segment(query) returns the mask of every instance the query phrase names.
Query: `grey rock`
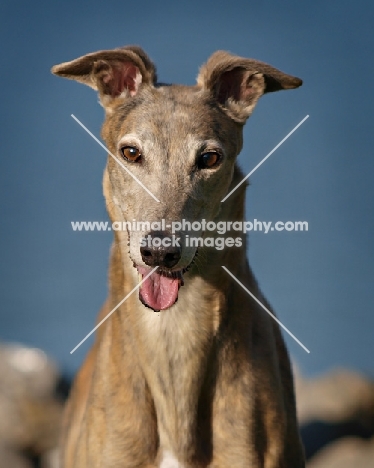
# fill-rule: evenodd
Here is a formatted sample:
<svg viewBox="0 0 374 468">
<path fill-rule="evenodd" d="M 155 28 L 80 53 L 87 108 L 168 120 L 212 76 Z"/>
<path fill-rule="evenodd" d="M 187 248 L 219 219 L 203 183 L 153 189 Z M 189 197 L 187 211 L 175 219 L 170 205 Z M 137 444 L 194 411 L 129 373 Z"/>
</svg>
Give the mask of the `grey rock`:
<svg viewBox="0 0 374 468">
<path fill-rule="evenodd" d="M 58 401 L 54 393 L 59 373 L 56 365 L 44 352 L 38 349 L 30 348 L 16 344 L 0 344 L 0 443 L 5 447 L 11 447 L 15 450 L 31 449 L 37 454 L 42 453 L 56 446 L 59 435 L 62 413 L 62 403 Z"/>
<path fill-rule="evenodd" d="M 20 455 L 8 448 L 4 447 L 0 445 L 0 468 L 33 468 L 31 463 L 24 457 Z"/>
<path fill-rule="evenodd" d="M 59 458 L 59 452 L 58 447 L 54 449 L 50 450 L 44 454 L 43 455 L 41 459 L 41 468 L 58 468 L 60 467 Z"/>
<path fill-rule="evenodd" d="M 301 424 L 316 420 L 332 423 L 346 421 L 352 419 L 374 419 L 374 384 L 370 379 L 359 373 L 350 370 L 340 369 L 335 369 L 317 378 L 309 379 L 300 376 L 300 372 L 296 371 L 295 376 L 295 382 L 298 417 Z"/>
<path fill-rule="evenodd" d="M 10 393 L 14 396 L 21 396 L 26 395 L 41 398 L 49 396 L 53 393 L 59 374 L 56 364 L 40 349 L 26 347 L 19 344 L 6 344 L 2 343 L 0 346 L 0 393 Z"/>
<path fill-rule="evenodd" d="M 307 468 L 374 468 L 374 438 L 369 441 L 365 441 L 357 438 L 347 438 L 336 442 L 328 446 L 322 450 L 307 464 Z"/>
</svg>

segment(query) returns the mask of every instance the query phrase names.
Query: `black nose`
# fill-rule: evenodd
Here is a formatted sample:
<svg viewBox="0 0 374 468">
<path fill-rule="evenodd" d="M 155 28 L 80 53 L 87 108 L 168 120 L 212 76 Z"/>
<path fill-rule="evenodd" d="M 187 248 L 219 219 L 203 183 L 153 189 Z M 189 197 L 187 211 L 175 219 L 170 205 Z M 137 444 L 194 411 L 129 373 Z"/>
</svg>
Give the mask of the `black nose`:
<svg viewBox="0 0 374 468">
<path fill-rule="evenodd" d="M 145 264 L 152 267 L 158 266 L 167 268 L 171 268 L 177 264 L 181 257 L 181 248 L 176 237 L 170 233 L 162 231 L 155 231 L 146 235 L 142 242 L 140 249 L 141 256 Z"/>
</svg>

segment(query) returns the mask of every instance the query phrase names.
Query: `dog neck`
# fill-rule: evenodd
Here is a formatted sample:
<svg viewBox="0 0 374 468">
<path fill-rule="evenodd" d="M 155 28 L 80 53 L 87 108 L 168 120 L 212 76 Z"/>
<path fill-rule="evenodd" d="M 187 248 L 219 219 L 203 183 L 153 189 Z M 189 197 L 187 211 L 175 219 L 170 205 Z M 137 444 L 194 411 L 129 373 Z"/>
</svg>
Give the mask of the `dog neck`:
<svg viewBox="0 0 374 468">
<path fill-rule="evenodd" d="M 187 459 L 194 459 L 196 449 L 202 441 L 196 441 L 196 424 L 202 425 L 197 416 L 199 406 L 204 405 L 204 386 L 212 370 L 207 368 L 208 359 L 225 316 L 228 303 L 232 298 L 233 281 L 222 266 L 227 267 L 238 279 L 248 274 L 245 235 L 241 235 L 242 246 L 219 250 L 213 248 L 200 250 L 191 270 L 185 274 L 184 283 L 180 290 L 178 301 L 169 309 L 157 313 L 146 307 L 139 301 L 136 290 L 116 313 L 123 318 L 119 321 L 124 330 L 116 337 L 127 337 L 131 334 L 135 353 L 134 357 L 141 368 L 153 399 L 159 427 L 160 445 L 175 453 L 184 453 Z M 111 297 L 118 302 L 136 287 L 138 279 L 136 271 L 128 254 L 127 245 L 115 243 L 112 251 L 111 272 L 110 282 L 112 291 Z M 245 189 L 244 185 L 224 203 L 216 221 L 243 220 Z M 240 169 L 235 169 L 232 185 L 233 188 L 243 177 Z"/>
</svg>

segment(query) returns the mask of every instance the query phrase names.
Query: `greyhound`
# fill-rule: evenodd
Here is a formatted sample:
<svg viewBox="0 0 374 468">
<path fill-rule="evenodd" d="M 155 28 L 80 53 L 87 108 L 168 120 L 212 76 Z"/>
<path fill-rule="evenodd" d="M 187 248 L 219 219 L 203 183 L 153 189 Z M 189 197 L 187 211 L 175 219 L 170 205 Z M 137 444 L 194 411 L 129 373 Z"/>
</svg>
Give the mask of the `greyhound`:
<svg viewBox="0 0 374 468">
<path fill-rule="evenodd" d="M 61 447 L 63 468 L 304 468 L 304 455 L 298 431 L 292 375 L 287 351 L 278 326 L 226 272 L 223 265 L 264 304 L 268 307 L 246 259 L 246 238 L 243 234 L 231 241 L 226 233 L 224 248 L 217 248 L 218 235 L 201 227 L 192 233 L 202 240 L 197 246 L 189 242 L 191 231 L 188 223 L 239 222 L 244 220 L 245 183 L 224 202 L 220 202 L 244 177 L 235 161 L 242 148 L 242 128 L 263 93 L 300 87 L 302 81 L 257 60 L 242 58 L 223 51 L 215 52 L 201 68 L 195 86 L 158 84 L 155 66 L 139 46 L 95 52 L 52 68 L 53 74 L 76 80 L 97 90 L 106 115 L 101 134 L 110 152 L 104 174 L 103 190 L 111 222 L 142 221 L 144 230 L 115 230 L 109 270 L 109 296 L 98 318 L 104 319 L 125 297 L 129 296 L 97 331 L 95 342 L 77 376 L 66 409 Z"/>
</svg>

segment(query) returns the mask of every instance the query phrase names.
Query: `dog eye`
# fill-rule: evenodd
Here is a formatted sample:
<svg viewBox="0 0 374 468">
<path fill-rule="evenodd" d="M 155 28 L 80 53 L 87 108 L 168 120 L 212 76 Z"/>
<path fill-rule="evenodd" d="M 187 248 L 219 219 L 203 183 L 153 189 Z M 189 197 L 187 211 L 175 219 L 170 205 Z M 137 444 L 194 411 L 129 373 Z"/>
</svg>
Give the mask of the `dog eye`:
<svg viewBox="0 0 374 468">
<path fill-rule="evenodd" d="M 138 148 L 130 146 L 126 146 L 121 148 L 121 152 L 124 158 L 129 161 L 132 162 L 140 162 L 142 156 L 140 151 Z"/>
<path fill-rule="evenodd" d="M 211 151 L 203 154 L 199 157 L 198 162 L 198 166 L 201 170 L 202 169 L 212 168 L 218 164 L 221 158 L 220 154 L 217 152 Z"/>
</svg>

